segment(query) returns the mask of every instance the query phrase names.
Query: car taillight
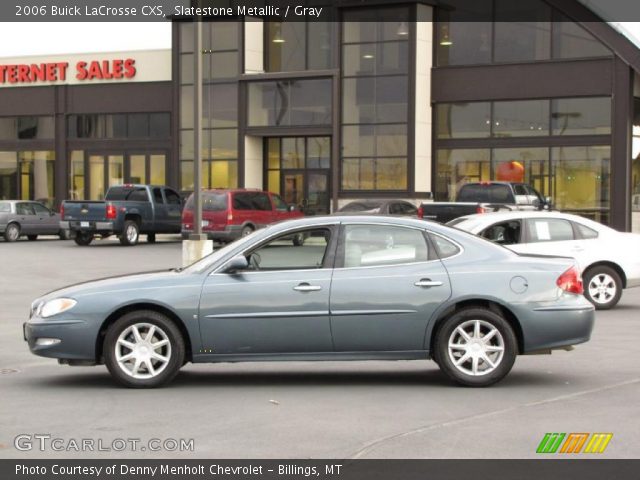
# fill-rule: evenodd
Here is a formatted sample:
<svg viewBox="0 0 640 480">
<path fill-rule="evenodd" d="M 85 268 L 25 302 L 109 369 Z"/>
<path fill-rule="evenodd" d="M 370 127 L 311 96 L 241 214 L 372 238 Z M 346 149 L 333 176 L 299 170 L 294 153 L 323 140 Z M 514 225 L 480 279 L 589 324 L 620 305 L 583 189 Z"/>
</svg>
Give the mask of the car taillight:
<svg viewBox="0 0 640 480">
<path fill-rule="evenodd" d="M 558 278 L 556 282 L 557 286 L 561 289 L 566 292 L 581 295 L 584 293 L 581 277 L 575 265 L 574 265 L 563 273 Z"/>
<path fill-rule="evenodd" d="M 423 218 L 424 216 L 424 210 L 422 206 L 422 204 L 417 210 L 417 214 L 418 218 Z"/>
<path fill-rule="evenodd" d="M 109 219 L 115 219 L 117 215 L 117 212 L 115 206 L 111 204 L 107 204 L 106 209 L 106 218 Z"/>
<path fill-rule="evenodd" d="M 227 215 L 227 221 L 229 222 L 233 220 L 233 213 L 231 212 L 230 211 Z"/>
</svg>

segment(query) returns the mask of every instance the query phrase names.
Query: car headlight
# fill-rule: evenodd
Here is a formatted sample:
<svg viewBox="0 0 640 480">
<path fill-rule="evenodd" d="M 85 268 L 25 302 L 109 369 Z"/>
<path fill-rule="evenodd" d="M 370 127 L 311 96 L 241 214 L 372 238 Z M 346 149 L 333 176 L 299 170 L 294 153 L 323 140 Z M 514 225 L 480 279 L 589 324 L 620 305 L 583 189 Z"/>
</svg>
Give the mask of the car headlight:
<svg viewBox="0 0 640 480">
<path fill-rule="evenodd" d="M 78 303 L 74 300 L 69 298 L 57 298 L 44 303 L 39 306 L 36 313 L 43 318 L 47 318 L 61 313 L 71 309 Z"/>
</svg>

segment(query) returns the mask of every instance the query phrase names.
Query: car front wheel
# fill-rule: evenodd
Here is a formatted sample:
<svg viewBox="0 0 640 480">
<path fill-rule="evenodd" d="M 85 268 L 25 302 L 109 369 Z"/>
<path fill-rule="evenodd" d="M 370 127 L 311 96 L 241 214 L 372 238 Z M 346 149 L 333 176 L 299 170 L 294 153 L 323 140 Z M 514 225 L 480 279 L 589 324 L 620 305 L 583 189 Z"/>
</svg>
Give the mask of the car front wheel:
<svg viewBox="0 0 640 480">
<path fill-rule="evenodd" d="M 605 310 L 613 308 L 620 300 L 622 293 L 622 281 L 618 273 L 612 268 L 605 266 L 596 266 L 586 271 L 584 275 L 584 293 L 586 298 L 599 310 Z"/>
<path fill-rule="evenodd" d="M 514 364 L 517 353 L 517 341 L 513 330 L 507 321 L 500 315 L 486 308 L 475 307 L 461 310 L 449 317 L 438 331 L 434 348 L 434 358 L 442 371 L 451 379 L 464 386 L 481 387 L 489 386 L 497 382 L 506 376 Z"/>
<path fill-rule="evenodd" d="M 105 337 L 103 349 L 106 366 L 111 374 L 119 383 L 132 388 L 152 388 L 161 386 L 172 380 L 176 375 L 184 362 L 185 352 L 184 340 L 177 326 L 163 314 L 153 311 L 135 311 L 124 315 L 109 328 Z"/>
<path fill-rule="evenodd" d="M 12 223 L 7 226 L 5 231 L 4 233 L 4 237 L 5 241 L 10 242 L 15 242 L 20 236 L 20 227 L 16 223 Z"/>
</svg>

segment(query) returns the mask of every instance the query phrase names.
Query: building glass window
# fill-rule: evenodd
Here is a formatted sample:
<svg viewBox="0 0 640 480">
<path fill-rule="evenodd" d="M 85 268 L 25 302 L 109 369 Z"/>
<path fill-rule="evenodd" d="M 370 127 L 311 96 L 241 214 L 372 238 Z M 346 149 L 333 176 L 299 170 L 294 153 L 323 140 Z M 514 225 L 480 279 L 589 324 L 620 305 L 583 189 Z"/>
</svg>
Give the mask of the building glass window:
<svg viewBox="0 0 640 480">
<path fill-rule="evenodd" d="M 49 206 L 53 205 L 55 196 L 54 191 L 54 173 L 55 155 L 53 151 L 22 151 L 18 153 L 18 159 L 20 166 L 20 198 L 24 200 L 37 200 Z"/>
<path fill-rule="evenodd" d="M 180 161 L 180 186 L 181 190 L 186 191 L 194 191 L 194 170 L 193 159 L 188 161 Z"/>
<path fill-rule="evenodd" d="M 84 155 L 84 151 L 80 150 L 73 150 L 70 155 L 70 179 L 69 183 L 70 189 L 69 194 L 69 198 L 73 200 L 81 200 L 85 199 L 85 178 Z"/>
<path fill-rule="evenodd" d="M 335 22 L 267 22 L 265 26 L 265 67 L 268 72 L 300 71 L 309 70 L 320 70 L 333 68 L 333 43 Z"/>
<path fill-rule="evenodd" d="M 17 153 L 6 151 L 4 152 L 0 152 L 0 199 L 5 200 L 18 198 L 18 168 Z"/>
<path fill-rule="evenodd" d="M 632 133 L 632 147 L 631 170 L 631 199 L 632 231 L 635 233 L 640 233 L 640 98 L 634 98 L 634 111 Z"/>
<path fill-rule="evenodd" d="M 494 137 L 516 137 L 549 135 L 549 100 L 526 100 L 524 101 L 496 102 L 494 104 L 493 123 L 492 128 Z"/>
<path fill-rule="evenodd" d="M 248 85 L 248 126 L 252 127 L 263 126 L 290 126 L 331 125 L 332 97 L 331 79 L 314 79 L 312 80 L 291 80 L 272 82 L 253 82 Z"/>
<path fill-rule="evenodd" d="M 474 181 L 483 181 L 491 179 L 490 166 L 490 149 L 439 149 L 436 153 L 436 162 L 437 164 L 435 200 L 440 201 L 455 201 L 458 191 L 463 184 Z"/>
<path fill-rule="evenodd" d="M 408 189 L 408 171 L 407 162 L 409 135 L 407 126 L 409 109 L 409 41 L 411 34 L 409 26 L 409 10 L 405 7 L 346 11 L 343 18 L 342 119 L 342 174 L 341 188 L 345 191 L 380 190 L 400 191 Z"/>
<path fill-rule="evenodd" d="M 607 146 L 583 146 L 579 147 L 555 147 L 551 149 L 551 176 L 553 182 L 551 195 L 553 199 L 555 207 L 560 210 L 585 216 L 602 223 L 608 223 L 610 203 L 610 164 L 611 148 Z"/>
<path fill-rule="evenodd" d="M 553 135 L 598 135 L 611 133 L 611 99 L 608 97 L 596 97 L 594 98 L 557 99 L 551 101 L 551 110 Z"/>
<path fill-rule="evenodd" d="M 549 149 L 545 147 L 539 148 L 524 148 L 507 148 L 493 149 L 492 154 L 492 165 L 493 179 L 500 181 L 519 182 L 526 183 L 532 186 L 545 197 L 551 195 L 549 168 Z"/>
<path fill-rule="evenodd" d="M 0 140 L 16 140 L 39 139 L 53 139 L 55 136 L 54 116 L 19 116 L 17 117 L 0 117 Z"/>
<path fill-rule="evenodd" d="M 472 102 L 470 103 L 456 103 L 438 104 L 436 107 L 437 131 L 437 138 L 441 139 L 462 138 L 485 138 L 490 136 L 491 132 L 491 104 L 488 102 Z"/>
<path fill-rule="evenodd" d="M 553 51 L 553 58 L 577 58 L 600 57 L 612 56 L 612 52 L 583 28 L 574 22 L 569 21 L 567 17 L 556 11 L 554 12 L 553 35 L 552 39 Z"/>
</svg>

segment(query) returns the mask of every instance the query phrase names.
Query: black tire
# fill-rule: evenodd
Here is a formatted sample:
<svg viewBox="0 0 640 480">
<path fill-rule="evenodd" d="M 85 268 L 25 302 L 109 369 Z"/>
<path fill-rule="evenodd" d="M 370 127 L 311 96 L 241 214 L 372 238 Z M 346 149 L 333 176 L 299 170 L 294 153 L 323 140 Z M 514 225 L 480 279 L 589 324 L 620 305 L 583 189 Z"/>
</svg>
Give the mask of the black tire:
<svg viewBox="0 0 640 480">
<path fill-rule="evenodd" d="M 59 239 L 62 240 L 69 240 L 70 238 L 70 231 L 66 229 L 61 229 L 58 233 Z"/>
<path fill-rule="evenodd" d="M 613 268 L 606 266 L 596 266 L 587 270 L 583 275 L 584 295 L 595 307 L 598 310 L 607 310 L 616 306 L 622 296 L 623 284 L 620 276 Z"/>
<path fill-rule="evenodd" d="M 514 331 L 507 321 L 500 315 L 486 308 L 478 307 L 473 307 L 460 310 L 447 318 L 438 330 L 434 345 L 434 358 L 440 369 L 451 379 L 460 385 L 472 387 L 487 387 L 499 381 L 507 375 L 513 366 L 518 350 L 517 341 Z M 496 330 L 490 340 L 489 346 L 493 348 L 488 354 L 492 356 L 489 360 L 496 363 L 493 367 L 486 361 L 480 358 L 474 362 L 474 355 L 483 355 L 479 350 L 470 350 L 476 343 L 481 347 L 486 344 L 480 340 L 492 330 Z M 479 320 L 480 332 L 478 341 L 474 341 L 475 331 L 474 329 L 469 342 L 459 343 L 463 338 L 459 333 L 458 326 L 465 330 L 476 326 L 475 320 Z M 469 344 L 469 357 L 458 366 L 454 363 L 454 359 L 461 360 L 468 352 L 462 348 L 450 350 L 449 346 L 450 342 L 459 345 Z M 502 347 L 502 353 L 494 350 Z M 474 366 L 477 373 L 473 374 Z"/>
<path fill-rule="evenodd" d="M 93 234 L 86 232 L 77 232 L 75 237 L 74 240 L 77 245 L 82 246 L 87 246 L 92 242 L 94 237 Z"/>
<path fill-rule="evenodd" d="M 252 226 L 248 225 L 247 225 L 242 228 L 240 235 L 242 237 L 246 236 L 252 233 L 253 233 L 254 229 Z"/>
<path fill-rule="evenodd" d="M 36 241 L 38 237 L 38 235 L 27 235 L 28 240 L 31 241 Z"/>
<path fill-rule="evenodd" d="M 180 331 L 176 325 L 164 315 L 154 311 L 142 310 L 128 313 L 117 320 L 108 328 L 103 345 L 103 351 L 105 363 L 111 375 L 121 384 L 130 388 L 155 388 L 166 384 L 172 380 L 185 362 L 185 343 Z M 139 375 L 146 376 L 146 378 L 138 378 L 134 377 L 135 360 L 133 359 L 129 362 L 119 363 L 117 359 L 117 352 L 126 355 L 133 352 L 117 342 L 122 333 L 129 342 L 135 339 L 132 333 L 126 333 L 129 328 L 135 325 L 139 326 L 138 330 L 144 343 L 146 337 L 143 329 L 153 325 L 158 333 L 150 340 L 168 338 L 168 347 L 161 347 L 151 350 L 168 358 L 165 363 L 157 362 L 151 365 L 162 370 L 158 374 L 152 374 L 145 362 L 141 363 L 137 371 Z M 153 362 L 150 357 L 148 362 Z M 149 328 L 145 332 L 149 334 Z"/>
<path fill-rule="evenodd" d="M 8 224 L 4 233 L 4 238 L 6 242 L 13 242 L 17 241 L 20 236 L 20 226 L 16 223 L 10 223 L 9 226 Z"/>
<path fill-rule="evenodd" d="M 155 243 L 156 241 L 156 234 L 154 233 L 149 233 L 151 234 L 147 234 L 147 242 L 150 243 Z"/>
<path fill-rule="evenodd" d="M 138 243 L 139 239 L 139 227 L 136 221 L 131 220 L 127 220 L 124 224 L 123 232 L 119 237 L 121 244 L 127 246 L 134 246 Z"/>
<path fill-rule="evenodd" d="M 303 246 L 305 241 L 305 235 L 302 233 L 296 233 L 298 234 L 294 234 L 292 241 L 294 246 Z"/>
</svg>

